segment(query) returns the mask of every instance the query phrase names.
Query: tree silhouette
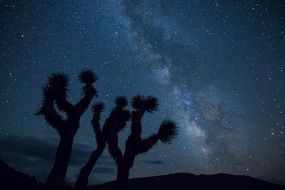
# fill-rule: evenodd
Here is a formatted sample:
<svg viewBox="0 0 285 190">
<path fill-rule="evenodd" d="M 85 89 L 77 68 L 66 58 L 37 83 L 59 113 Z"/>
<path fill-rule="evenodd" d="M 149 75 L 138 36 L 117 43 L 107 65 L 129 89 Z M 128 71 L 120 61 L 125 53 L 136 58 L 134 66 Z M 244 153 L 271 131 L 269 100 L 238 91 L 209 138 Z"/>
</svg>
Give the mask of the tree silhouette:
<svg viewBox="0 0 285 190">
<path fill-rule="evenodd" d="M 102 103 L 98 103 L 93 106 L 93 117 L 91 122 L 95 134 L 97 145 L 96 149 L 93 151 L 89 158 L 87 162 L 82 168 L 75 184 L 76 189 L 85 189 L 88 183 L 88 178 L 98 159 L 100 157 L 104 150 L 106 146 L 106 142 L 108 134 L 111 128 L 112 128 L 118 132 L 122 129 L 123 129 L 126 124 L 126 122 L 130 120 L 130 115 L 129 111 L 125 110 L 124 107 L 126 107 L 128 102 L 126 98 L 124 97 L 117 97 L 116 100 L 116 106 L 112 111 L 109 116 L 106 120 L 101 130 L 100 125 L 100 115 L 104 108 L 104 106 Z"/>
<path fill-rule="evenodd" d="M 116 161 L 117 167 L 117 182 L 124 187 L 129 177 L 129 172 L 134 162 L 136 156 L 142 153 L 144 153 L 151 149 L 157 142 L 159 140 L 166 144 L 170 143 L 172 139 L 176 136 L 177 132 L 177 127 L 175 123 L 169 120 L 166 120 L 162 122 L 159 129 L 157 133 L 143 139 L 141 136 L 142 130 L 142 126 L 141 121 L 145 112 L 153 113 L 158 107 L 158 102 L 156 98 L 150 96 L 146 97 L 140 96 L 135 96 L 132 100 L 132 106 L 134 110 L 131 115 L 131 132 L 126 142 L 125 146 L 125 151 L 123 154 L 118 145 L 118 135 L 117 124 L 110 125 L 109 133 L 107 137 L 108 149 L 112 157 Z"/>
<path fill-rule="evenodd" d="M 88 107 L 90 103 L 94 96 L 97 96 L 97 91 L 92 85 L 97 79 L 96 75 L 91 71 L 87 70 L 82 72 L 79 76 L 80 81 L 85 84 L 82 90 L 83 96 L 81 100 L 76 104 L 71 104 L 67 99 L 67 89 L 69 80 L 67 75 L 63 73 L 57 73 L 53 74 L 49 77 L 48 82 L 43 88 L 43 99 L 42 104 L 37 114 L 44 116 L 47 123 L 57 131 L 60 137 L 60 141 L 56 151 L 55 160 L 54 164 L 49 175 L 47 179 L 47 187 L 51 188 L 59 188 L 63 187 L 66 174 L 71 154 L 73 141 L 75 135 L 77 131 L 80 126 L 80 119 L 82 115 Z M 58 113 L 60 110 L 66 113 L 66 117 L 64 117 Z"/>
</svg>

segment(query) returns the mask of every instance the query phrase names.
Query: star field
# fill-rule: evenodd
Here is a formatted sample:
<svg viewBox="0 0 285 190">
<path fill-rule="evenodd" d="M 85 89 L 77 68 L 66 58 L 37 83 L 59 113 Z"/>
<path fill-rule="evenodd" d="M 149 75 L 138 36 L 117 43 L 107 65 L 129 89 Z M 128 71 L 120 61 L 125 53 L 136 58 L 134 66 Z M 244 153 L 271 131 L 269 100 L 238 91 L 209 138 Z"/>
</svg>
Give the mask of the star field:
<svg viewBox="0 0 285 190">
<path fill-rule="evenodd" d="M 160 105 L 157 112 L 145 115 L 143 134 L 148 135 L 156 132 L 161 121 L 165 118 L 174 119 L 179 126 L 179 134 L 170 146 L 159 144 L 148 153 L 138 157 L 131 172 L 131 177 L 158 175 L 181 172 L 200 174 L 222 173 L 244 174 L 280 183 L 285 183 L 285 91 L 284 87 L 285 81 L 285 1 L 243 1 L 231 2 L 214 0 L 208 1 L 135 1 L 131 0 L 83 1 L 16 1 L 9 0 L 0 2 L 0 65 L 1 71 L 0 90 L 0 154 L 2 158 L 17 169 L 31 174 L 44 181 L 52 164 L 54 152 L 58 141 L 58 135 L 45 123 L 43 118 L 34 115 L 40 103 L 42 94 L 41 87 L 51 73 L 61 71 L 70 76 L 69 99 L 74 102 L 79 99 L 81 86 L 76 76 L 84 69 L 92 69 L 99 77 L 96 87 L 100 97 L 93 102 L 101 101 L 106 104 L 105 119 L 111 110 L 116 96 L 123 95 L 130 99 L 136 94 L 151 95 L 158 97 Z M 95 145 L 94 136 L 90 126 L 91 113 L 88 109 L 81 120 L 81 126 L 77 135 L 68 178 L 72 183 Z M 95 184 L 115 179 L 116 167 L 106 151 L 93 172 L 91 183 Z M 129 126 L 121 132 L 121 146 L 129 133 Z"/>
</svg>

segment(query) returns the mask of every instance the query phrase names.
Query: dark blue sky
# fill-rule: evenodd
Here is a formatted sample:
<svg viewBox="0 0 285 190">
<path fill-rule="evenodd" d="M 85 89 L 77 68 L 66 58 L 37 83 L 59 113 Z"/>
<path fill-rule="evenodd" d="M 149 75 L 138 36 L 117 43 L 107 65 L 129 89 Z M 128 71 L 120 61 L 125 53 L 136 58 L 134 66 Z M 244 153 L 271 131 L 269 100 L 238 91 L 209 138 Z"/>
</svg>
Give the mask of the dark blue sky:
<svg viewBox="0 0 285 190">
<path fill-rule="evenodd" d="M 203 173 L 223 173 L 242 174 L 285 182 L 285 99 L 285 62 L 285 1 L 279 1 L 194 1 L 160 1 L 156 0 L 148 1 L 109 0 L 105 1 L 47 1 L 43 0 L 11 1 L 0 1 L 0 68 L 1 74 L 0 135 L 1 157 L 16 168 L 36 176 L 42 181 L 46 178 L 52 163 L 58 137 L 56 133 L 45 123 L 43 118 L 34 115 L 40 103 L 42 94 L 41 87 L 51 73 L 60 71 L 69 74 L 71 81 L 69 98 L 73 101 L 78 101 L 81 85 L 77 79 L 79 72 L 84 69 L 90 69 L 97 73 L 99 77 L 96 87 L 99 92 L 99 98 L 94 100 L 106 103 L 105 118 L 113 105 L 114 98 L 119 95 L 124 95 L 130 98 L 137 94 L 158 96 L 160 103 L 159 110 L 153 114 L 147 114 L 144 119 L 144 135 L 149 135 L 157 130 L 161 121 L 165 118 L 174 119 L 179 124 L 179 135 L 170 146 L 159 144 L 148 153 L 138 157 L 131 173 L 132 177 L 155 175 L 180 172 Z M 73 181 L 95 145 L 94 136 L 90 126 L 91 114 L 88 110 L 81 121 L 81 127 L 77 135 L 68 180 Z M 92 174 L 91 183 L 95 184 L 114 179 L 116 171 L 114 164 L 106 151 Z M 128 134 L 128 126 L 121 134 L 122 145 Z"/>
</svg>

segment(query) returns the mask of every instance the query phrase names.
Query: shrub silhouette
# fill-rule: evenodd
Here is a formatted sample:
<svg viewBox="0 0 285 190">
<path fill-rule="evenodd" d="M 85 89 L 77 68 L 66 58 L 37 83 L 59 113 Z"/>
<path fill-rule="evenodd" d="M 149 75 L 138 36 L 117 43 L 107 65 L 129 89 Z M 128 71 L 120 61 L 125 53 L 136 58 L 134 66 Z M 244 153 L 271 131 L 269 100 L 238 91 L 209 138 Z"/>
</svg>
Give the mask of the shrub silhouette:
<svg viewBox="0 0 285 190">
<path fill-rule="evenodd" d="M 146 152 L 152 148 L 157 142 L 159 140 L 166 144 L 170 143 L 172 139 L 176 136 L 177 132 L 177 128 L 176 124 L 172 121 L 166 120 L 162 122 L 159 129 L 157 133 L 150 136 L 144 139 L 141 136 L 142 130 L 142 126 L 141 121 L 145 112 L 153 113 L 158 108 L 158 102 L 156 98 L 150 96 L 146 97 L 140 96 L 135 96 L 132 100 L 132 106 L 134 109 L 131 114 L 131 132 L 126 142 L 125 152 L 123 154 L 118 145 L 118 133 L 123 126 L 116 123 L 114 123 L 108 127 L 110 127 L 107 138 L 108 149 L 112 157 L 116 162 L 117 166 L 117 182 L 124 188 L 129 177 L 129 172 L 134 163 L 135 157 L 140 154 Z"/>
<path fill-rule="evenodd" d="M 98 103 L 93 106 L 93 117 L 91 122 L 95 134 L 97 145 L 96 149 L 93 151 L 88 160 L 86 164 L 81 168 L 80 173 L 76 181 L 75 185 L 76 189 L 85 189 L 88 183 L 88 178 L 98 159 L 102 154 L 106 146 L 106 142 L 108 134 L 110 129 L 114 124 L 117 125 L 113 128 L 118 132 L 122 129 L 123 129 L 126 124 L 126 122 L 130 120 L 130 115 L 129 111 L 125 110 L 124 107 L 126 107 L 128 103 L 126 98 L 124 97 L 117 97 L 116 100 L 116 106 L 112 111 L 109 116 L 106 120 L 101 130 L 100 125 L 100 115 L 104 108 L 104 106 L 102 103 Z"/>
<path fill-rule="evenodd" d="M 57 73 L 53 74 L 49 77 L 48 82 L 43 88 L 43 99 L 42 104 L 37 114 L 44 116 L 47 123 L 57 131 L 60 137 L 60 141 L 56 152 L 54 164 L 48 177 L 46 184 L 48 188 L 59 188 L 63 187 L 68 166 L 71 154 L 73 141 L 75 135 L 77 131 L 80 126 L 80 119 L 82 115 L 88 107 L 90 103 L 94 96 L 97 96 L 97 91 L 92 85 L 97 79 L 96 75 L 91 71 L 87 70 L 82 72 L 79 76 L 80 81 L 85 84 L 82 90 L 83 96 L 81 100 L 76 104 L 71 104 L 67 99 L 67 90 L 69 80 L 67 75 L 63 73 Z M 63 118 L 57 111 L 62 111 L 66 113 L 66 118 Z"/>
</svg>

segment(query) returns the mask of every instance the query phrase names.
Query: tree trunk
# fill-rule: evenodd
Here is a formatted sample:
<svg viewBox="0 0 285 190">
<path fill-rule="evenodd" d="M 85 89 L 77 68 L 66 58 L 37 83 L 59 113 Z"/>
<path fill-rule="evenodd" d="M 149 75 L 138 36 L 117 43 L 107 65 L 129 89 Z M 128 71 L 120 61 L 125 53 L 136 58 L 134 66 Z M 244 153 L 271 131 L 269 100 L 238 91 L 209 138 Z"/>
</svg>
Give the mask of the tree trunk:
<svg viewBox="0 0 285 190">
<path fill-rule="evenodd" d="M 69 135 L 69 136 L 65 136 L 61 138 L 56 152 L 55 161 L 52 169 L 49 175 L 46 183 L 48 188 L 60 188 L 64 186 L 66 173 L 67 172 L 68 164 L 70 159 L 72 148 L 74 135 Z"/>
<path fill-rule="evenodd" d="M 125 162 L 120 162 L 122 163 L 118 163 L 117 179 L 117 182 L 119 186 L 121 189 L 125 189 L 127 188 L 127 184 L 129 176 L 129 169 L 130 169 Z"/>
<path fill-rule="evenodd" d="M 101 147 L 103 148 L 98 148 L 94 151 L 92 153 L 88 161 L 82 168 L 75 184 L 75 188 L 78 189 L 85 189 L 88 183 L 88 178 L 99 157 L 100 157 L 103 152 L 105 148 L 106 147 Z"/>
</svg>

